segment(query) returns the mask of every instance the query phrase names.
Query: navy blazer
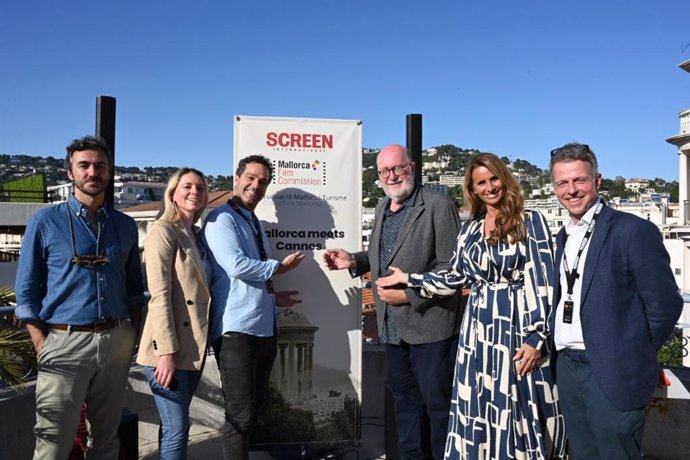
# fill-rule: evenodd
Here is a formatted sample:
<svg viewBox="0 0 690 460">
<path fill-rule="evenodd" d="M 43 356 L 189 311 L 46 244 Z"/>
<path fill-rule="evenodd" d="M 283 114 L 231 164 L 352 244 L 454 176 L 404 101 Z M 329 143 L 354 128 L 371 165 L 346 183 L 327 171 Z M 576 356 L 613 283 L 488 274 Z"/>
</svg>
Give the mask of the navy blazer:
<svg viewBox="0 0 690 460">
<path fill-rule="evenodd" d="M 592 234 L 582 276 L 582 284 L 580 316 L 587 355 L 602 391 L 616 407 L 622 410 L 629 410 L 641 407 L 650 399 L 658 379 L 656 352 L 671 334 L 683 308 L 683 303 L 670 266 L 670 260 L 657 227 L 649 221 L 604 206 Z M 557 235 L 556 273 L 559 278 L 565 240 L 565 227 Z M 554 307 L 560 298 L 560 279 L 554 289 Z M 555 316 L 553 312 L 549 321 L 552 332 L 554 330 Z"/>
</svg>

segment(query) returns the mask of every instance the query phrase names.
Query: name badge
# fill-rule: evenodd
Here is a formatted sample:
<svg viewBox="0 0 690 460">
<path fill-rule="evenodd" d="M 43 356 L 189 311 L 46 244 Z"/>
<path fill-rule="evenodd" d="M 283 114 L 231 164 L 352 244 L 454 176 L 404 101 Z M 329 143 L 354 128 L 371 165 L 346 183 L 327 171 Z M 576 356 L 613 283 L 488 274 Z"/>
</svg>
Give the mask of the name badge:
<svg viewBox="0 0 690 460">
<path fill-rule="evenodd" d="M 569 300 L 565 300 L 563 306 L 563 323 L 566 324 L 572 324 L 573 317 L 574 303 Z"/>
</svg>

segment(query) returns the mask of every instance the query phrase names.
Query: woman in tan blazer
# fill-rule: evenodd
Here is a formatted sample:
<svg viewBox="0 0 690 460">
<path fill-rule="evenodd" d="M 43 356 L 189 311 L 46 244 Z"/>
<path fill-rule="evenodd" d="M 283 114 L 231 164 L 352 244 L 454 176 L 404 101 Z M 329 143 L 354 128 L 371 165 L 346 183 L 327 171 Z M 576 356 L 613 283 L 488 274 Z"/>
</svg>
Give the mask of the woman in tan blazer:
<svg viewBox="0 0 690 460">
<path fill-rule="evenodd" d="M 144 244 L 144 252 L 149 292 L 151 296 L 148 306 L 148 312 L 140 342 L 137 363 L 143 365 L 160 415 L 160 459 L 186 459 L 189 425 L 189 405 L 200 380 L 207 346 L 210 295 L 209 291 L 210 267 L 201 243 L 197 238 L 194 226 L 208 202 L 208 191 L 206 179 L 202 173 L 192 168 L 183 168 L 172 175 L 168 182 L 159 218 L 150 226 Z"/>
</svg>

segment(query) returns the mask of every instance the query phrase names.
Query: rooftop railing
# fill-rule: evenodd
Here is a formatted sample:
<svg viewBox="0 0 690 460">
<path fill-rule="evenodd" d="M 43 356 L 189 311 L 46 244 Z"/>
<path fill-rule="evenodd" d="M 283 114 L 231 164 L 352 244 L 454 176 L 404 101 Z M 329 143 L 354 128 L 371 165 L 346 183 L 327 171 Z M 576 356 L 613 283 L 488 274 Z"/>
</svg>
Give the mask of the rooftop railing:
<svg viewBox="0 0 690 460">
<path fill-rule="evenodd" d="M 18 261 L 19 257 L 19 253 L 17 252 L 12 252 L 0 250 L 0 262 L 13 262 Z"/>
<path fill-rule="evenodd" d="M 10 189 L 0 190 L 0 202 L 34 203 L 51 203 L 59 199 L 59 196 L 53 191 L 20 190 Z"/>
</svg>

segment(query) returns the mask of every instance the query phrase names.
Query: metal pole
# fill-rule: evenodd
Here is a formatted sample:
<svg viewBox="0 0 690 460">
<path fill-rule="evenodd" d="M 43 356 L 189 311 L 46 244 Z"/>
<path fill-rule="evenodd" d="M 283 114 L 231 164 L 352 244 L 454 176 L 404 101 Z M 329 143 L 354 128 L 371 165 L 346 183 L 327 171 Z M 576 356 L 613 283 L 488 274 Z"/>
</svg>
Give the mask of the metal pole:
<svg viewBox="0 0 690 460">
<path fill-rule="evenodd" d="M 412 160 L 416 165 L 415 180 L 418 184 L 422 183 L 422 115 L 420 114 L 409 114 L 406 116 L 407 138 L 407 148 L 410 153 Z"/>
<path fill-rule="evenodd" d="M 96 101 L 96 118 L 95 135 L 103 138 L 110 147 L 112 154 L 112 169 L 110 172 L 110 180 L 106 191 L 105 200 L 112 208 L 114 204 L 114 182 L 115 150 L 115 135 L 116 113 L 116 98 L 108 96 L 97 96 Z"/>
</svg>

